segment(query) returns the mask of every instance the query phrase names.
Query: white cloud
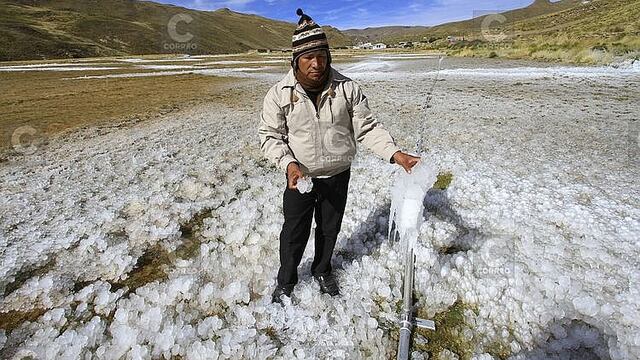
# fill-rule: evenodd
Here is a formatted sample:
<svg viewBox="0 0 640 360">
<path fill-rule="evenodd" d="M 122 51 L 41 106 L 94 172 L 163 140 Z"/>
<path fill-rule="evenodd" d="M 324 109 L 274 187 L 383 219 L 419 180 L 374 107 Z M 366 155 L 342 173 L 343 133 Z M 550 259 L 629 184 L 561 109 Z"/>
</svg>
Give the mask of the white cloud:
<svg viewBox="0 0 640 360">
<path fill-rule="evenodd" d="M 533 0 L 514 0 L 498 2 L 494 0 L 437 0 L 432 2 L 422 1 L 415 1 L 405 6 L 391 9 L 382 13 L 369 11 L 369 16 L 367 18 L 357 17 L 342 17 L 343 21 L 336 21 L 333 25 L 341 29 L 373 27 L 381 26 L 402 25 L 412 25 L 431 26 L 449 22 L 469 19 L 481 12 L 485 13 L 496 11 L 500 12 L 512 9 L 524 7 L 530 4 Z"/>
<path fill-rule="evenodd" d="M 191 8 L 199 10 L 215 10 L 221 8 L 231 8 L 235 10 L 244 10 L 247 5 L 256 1 L 254 0 L 196 0 L 192 0 L 184 4 L 185 7 Z"/>
</svg>

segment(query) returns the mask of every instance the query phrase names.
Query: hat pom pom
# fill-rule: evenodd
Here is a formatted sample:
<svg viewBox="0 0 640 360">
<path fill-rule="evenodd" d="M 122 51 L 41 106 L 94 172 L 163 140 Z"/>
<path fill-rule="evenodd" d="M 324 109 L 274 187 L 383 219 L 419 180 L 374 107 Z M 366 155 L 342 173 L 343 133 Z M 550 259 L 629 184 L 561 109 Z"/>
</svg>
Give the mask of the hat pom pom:
<svg viewBox="0 0 640 360">
<path fill-rule="evenodd" d="M 296 12 L 296 13 L 298 16 L 302 16 L 303 14 L 303 12 L 301 8 L 298 8 Z"/>
</svg>

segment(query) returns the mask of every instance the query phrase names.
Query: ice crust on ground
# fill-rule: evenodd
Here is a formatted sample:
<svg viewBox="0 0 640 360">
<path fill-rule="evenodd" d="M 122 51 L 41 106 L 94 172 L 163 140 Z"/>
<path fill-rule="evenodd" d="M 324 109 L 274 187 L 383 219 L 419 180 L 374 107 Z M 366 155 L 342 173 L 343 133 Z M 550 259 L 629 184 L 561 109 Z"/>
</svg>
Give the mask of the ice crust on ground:
<svg viewBox="0 0 640 360">
<path fill-rule="evenodd" d="M 197 68 L 193 65 L 137 65 L 136 67 L 140 69 L 153 70 L 177 70 L 192 69 Z"/>
<path fill-rule="evenodd" d="M 279 59 L 259 60 L 225 60 L 215 61 L 198 64 L 199 65 L 229 65 L 252 64 L 275 63 L 284 63 L 288 61 L 280 58 Z"/>
<path fill-rule="evenodd" d="M 560 77 L 588 77 L 592 78 L 611 77 L 617 77 L 626 75 L 637 74 L 640 72 L 640 67 L 637 61 L 630 66 L 623 66 L 577 67 L 555 66 L 542 68 L 538 67 L 520 67 L 501 69 L 488 68 L 482 69 L 445 69 L 440 71 L 442 75 L 487 77 L 494 78 L 498 77 L 531 78 Z"/>
<path fill-rule="evenodd" d="M 0 66 L 0 71 L 21 71 L 36 70 L 44 68 L 54 70 L 56 70 L 52 68 L 60 68 L 71 67 L 75 68 L 82 67 L 94 67 L 98 65 L 117 65 L 110 62 L 98 62 L 87 64 L 72 62 L 68 63 L 52 63 L 32 64 L 12 65 L 4 66 Z"/>
<path fill-rule="evenodd" d="M 99 75 L 86 76 L 70 78 L 71 80 L 84 79 L 97 79 L 120 78 L 150 77 L 153 76 L 169 76 L 185 74 L 193 74 L 217 76 L 246 77 L 256 77 L 261 74 L 254 74 L 254 73 L 272 69 L 274 67 L 267 66 L 263 67 L 259 67 L 253 68 L 249 67 L 245 68 L 203 68 L 201 69 L 197 68 L 185 70 L 163 71 L 148 72 Z M 267 76 L 270 78 L 273 76 Z"/>
<path fill-rule="evenodd" d="M 61 66 L 39 67 L 24 67 L 20 66 L 0 67 L 0 72 L 13 72 L 36 71 L 55 71 L 59 72 L 72 71 L 97 71 L 116 70 L 121 69 L 120 67 L 106 66 L 99 67 L 95 66 L 86 66 L 82 65 L 80 66 L 77 65 L 73 66 Z"/>
<path fill-rule="evenodd" d="M 375 71 L 379 71 L 381 72 L 388 71 L 392 71 L 394 67 L 394 64 L 387 61 L 379 60 L 368 60 L 363 62 L 348 66 L 343 70 L 347 73 L 363 73 Z"/>
<path fill-rule="evenodd" d="M 202 56 L 193 56 L 189 57 L 179 57 L 175 58 L 157 59 L 153 59 L 131 58 L 118 58 L 114 60 L 116 61 L 128 63 L 146 63 L 169 62 L 192 62 L 201 61 Z M 215 55 L 210 55 L 213 56 Z"/>
<path fill-rule="evenodd" d="M 390 334 L 397 328 L 396 304 L 401 300 L 402 256 L 387 239 L 392 180 L 397 168 L 361 149 L 353 165 L 348 202 L 333 261 L 343 294 L 339 299 L 320 294 L 309 273 L 314 246 L 311 238 L 300 269 L 300 282 L 284 308 L 269 302 L 278 265 L 278 236 L 282 224 L 281 203 L 285 185 L 282 173 L 263 160 L 257 144 L 256 129 L 259 100 L 238 106 L 206 105 L 123 128 L 87 128 L 55 137 L 31 155 L 10 154 L 0 167 L 0 257 L 1 313 L 39 313 L 10 331 L 0 331 L 0 357 L 29 356 L 40 358 L 262 358 L 389 358 L 397 345 Z M 491 359 L 493 344 L 500 344 L 515 359 L 640 358 L 640 243 L 640 191 L 637 179 L 632 121 L 638 118 L 638 75 L 621 72 L 611 77 L 534 79 L 528 84 L 505 77 L 446 77 L 436 87 L 431 105 L 425 108 L 423 92 L 434 83 L 430 65 L 405 59 L 393 73 L 356 73 L 374 111 L 404 148 L 411 148 L 417 137 L 424 136 L 435 168 L 452 173 L 453 179 L 447 190 L 428 189 L 416 244 L 416 305 L 430 317 L 459 301 L 467 305 L 459 340 L 468 342 L 471 359 Z M 146 254 L 161 251 L 171 254 L 163 269 L 166 276 L 140 282 L 135 290 L 121 284 L 134 277 Z M 256 80 L 239 81 L 237 87 L 258 100 L 282 74 L 263 74 Z M 449 63 L 452 67 L 487 68 L 485 63 Z M 440 357 L 458 356 L 448 349 Z"/>
</svg>

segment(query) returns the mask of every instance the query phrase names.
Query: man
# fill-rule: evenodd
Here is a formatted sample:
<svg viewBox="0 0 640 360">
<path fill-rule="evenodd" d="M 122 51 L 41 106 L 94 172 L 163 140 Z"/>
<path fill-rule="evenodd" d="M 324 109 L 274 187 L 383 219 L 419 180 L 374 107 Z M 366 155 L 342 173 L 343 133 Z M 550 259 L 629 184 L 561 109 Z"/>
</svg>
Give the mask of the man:
<svg viewBox="0 0 640 360">
<path fill-rule="evenodd" d="M 331 68 L 331 56 L 326 36 L 320 26 L 298 8 L 297 14 L 301 17 L 293 36 L 293 49 L 292 68 L 286 76 L 269 90 L 264 100 L 259 131 L 262 152 L 286 173 L 287 185 L 283 197 L 284 222 L 280 236 L 280 267 L 277 277 L 277 285 L 271 301 L 281 303 L 281 295 L 289 296 L 298 280 L 297 271 L 309 237 L 314 213 L 316 222 L 315 241 L 315 254 L 311 269 L 312 274 L 319 284 L 322 292 L 333 296 L 339 294 L 339 286 L 332 271 L 331 260 L 336 240 L 340 229 L 346 203 L 351 162 L 356 154 L 355 139 L 386 160 L 400 165 L 408 172 L 420 159 L 401 152 L 390 135 L 373 117 L 366 97 L 356 83 Z M 311 192 L 303 193 L 297 190 L 298 181 L 304 177 L 311 177 L 313 186 Z"/>
</svg>

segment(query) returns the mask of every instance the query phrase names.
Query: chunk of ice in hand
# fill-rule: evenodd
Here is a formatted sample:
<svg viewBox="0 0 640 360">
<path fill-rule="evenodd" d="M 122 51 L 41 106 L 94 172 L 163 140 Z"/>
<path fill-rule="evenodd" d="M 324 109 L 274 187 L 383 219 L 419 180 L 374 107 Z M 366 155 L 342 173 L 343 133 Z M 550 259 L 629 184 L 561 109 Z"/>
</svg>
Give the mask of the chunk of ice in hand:
<svg viewBox="0 0 640 360">
<path fill-rule="evenodd" d="M 303 177 L 299 179 L 298 179 L 296 187 L 301 194 L 308 193 L 313 189 L 313 183 L 311 178 L 307 177 Z"/>
</svg>

